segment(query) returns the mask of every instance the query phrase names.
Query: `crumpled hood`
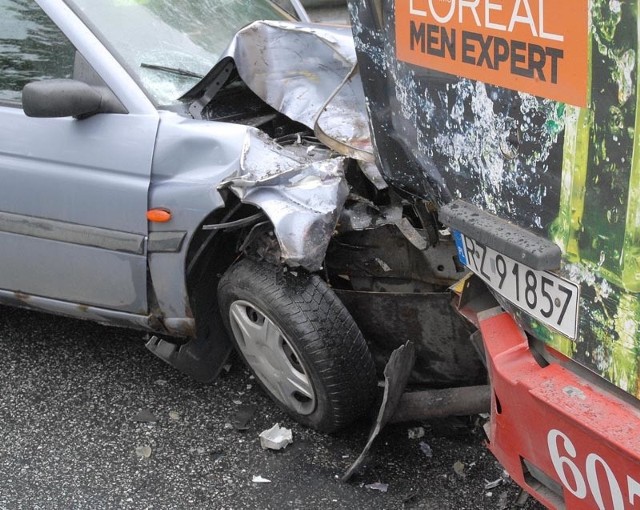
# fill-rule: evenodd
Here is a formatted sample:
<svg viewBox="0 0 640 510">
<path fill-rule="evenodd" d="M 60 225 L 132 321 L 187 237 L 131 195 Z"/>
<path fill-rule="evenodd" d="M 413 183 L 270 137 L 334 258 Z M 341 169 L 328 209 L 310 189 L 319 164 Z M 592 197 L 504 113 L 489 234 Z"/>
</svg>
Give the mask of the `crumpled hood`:
<svg viewBox="0 0 640 510">
<path fill-rule="evenodd" d="M 375 166 L 364 93 L 359 73 L 352 34 L 348 27 L 329 27 L 289 22 L 258 21 L 239 31 L 218 63 L 199 84 L 182 98 L 191 101 L 190 112 L 195 118 L 202 118 L 202 111 L 223 86 L 234 68 L 253 93 L 274 109 L 311 129 L 322 143 L 340 155 L 326 151 L 326 156 L 321 159 L 293 153 L 256 129 L 248 128 L 238 171 L 221 183 L 220 188 L 228 188 L 244 202 L 260 207 L 273 223 L 283 262 L 312 271 L 321 269 L 326 251 L 348 195 L 348 187 L 344 173 L 347 162 L 344 156 L 358 160 L 368 175 L 378 178 Z"/>
<path fill-rule="evenodd" d="M 323 143 L 341 154 L 370 163 L 374 161 L 364 93 L 358 69 L 353 37 L 349 27 L 320 26 L 291 22 L 257 21 L 239 31 L 218 63 L 203 80 L 185 95 L 183 99 L 194 99 L 190 111 L 196 118 L 226 80 L 225 69 L 231 61 L 242 79 L 253 92 L 269 105 L 286 116 L 309 127 Z"/>
</svg>

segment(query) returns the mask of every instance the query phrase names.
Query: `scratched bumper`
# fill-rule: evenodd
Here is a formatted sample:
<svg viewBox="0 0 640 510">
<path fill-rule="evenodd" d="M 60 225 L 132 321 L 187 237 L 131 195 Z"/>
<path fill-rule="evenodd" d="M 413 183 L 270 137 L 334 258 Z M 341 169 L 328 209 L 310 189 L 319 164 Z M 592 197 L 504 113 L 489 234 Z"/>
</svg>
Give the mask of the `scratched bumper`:
<svg viewBox="0 0 640 510">
<path fill-rule="evenodd" d="M 493 394 L 490 426 L 488 432 L 490 449 L 517 483 L 548 507 L 575 509 L 606 508 L 625 509 L 640 508 L 640 413 L 636 401 L 624 401 L 601 385 L 601 380 L 594 375 L 591 381 L 573 371 L 571 361 L 561 358 L 552 363 L 538 362 L 529 347 L 527 337 L 510 315 L 498 307 L 477 314 L 477 322 L 483 337 Z"/>
</svg>

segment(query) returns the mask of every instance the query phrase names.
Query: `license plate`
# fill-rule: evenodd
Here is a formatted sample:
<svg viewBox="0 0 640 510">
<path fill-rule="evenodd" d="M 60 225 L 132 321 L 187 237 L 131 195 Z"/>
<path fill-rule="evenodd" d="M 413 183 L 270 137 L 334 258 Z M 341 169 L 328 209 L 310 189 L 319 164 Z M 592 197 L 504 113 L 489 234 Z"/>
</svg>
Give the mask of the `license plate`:
<svg viewBox="0 0 640 510">
<path fill-rule="evenodd" d="M 460 261 L 499 294 L 513 304 L 545 325 L 572 339 L 577 338 L 579 289 L 577 285 L 550 272 L 535 270 L 516 261 L 458 232 L 453 232 Z"/>
</svg>

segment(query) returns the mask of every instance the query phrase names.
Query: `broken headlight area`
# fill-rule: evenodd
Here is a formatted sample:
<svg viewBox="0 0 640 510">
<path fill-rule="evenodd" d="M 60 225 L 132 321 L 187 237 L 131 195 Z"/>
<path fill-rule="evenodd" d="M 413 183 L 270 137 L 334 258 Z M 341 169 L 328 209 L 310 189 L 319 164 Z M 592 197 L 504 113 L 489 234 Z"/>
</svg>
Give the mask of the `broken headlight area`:
<svg viewBox="0 0 640 510">
<path fill-rule="evenodd" d="M 449 287 L 464 274 L 456 258 L 453 241 L 446 231 L 441 231 L 434 208 L 429 203 L 400 196 L 390 187 L 380 190 L 357 165 L 351 165 L 347 171 L 350 193 L 346 201 L 326 255 L 324 271 L 329 282 L 352 315 L 370 344 L 379 374 L 392 352 L 410 339 L 416 346 L 416 362 L 409 381 L 431 387 L 448 387 L 482 384 L 486 381 L 486 370 L 476 351 L 470 347 L 469 338 L 473 332 L 467 322 L 452 312 Z"/>
<path fill-rule="evenodd" d="M 280 145 L 258 130 L 249 130 L 244 146 L 238 174 L 229 178 L 220 187 L 230 189 L 242 202 L 254 205 L 263 210 L 270 220 L 279 243 L 281 260 L 293 267 L 301 266 L 312 272 L 321 269 L 322 261 L 348 191 L 344 171 L 347 161 L 342 157 L 334 157 L 328 150 L 309 145 L 305 150 L 301 137 L 288 146 Z"/>
</svg>

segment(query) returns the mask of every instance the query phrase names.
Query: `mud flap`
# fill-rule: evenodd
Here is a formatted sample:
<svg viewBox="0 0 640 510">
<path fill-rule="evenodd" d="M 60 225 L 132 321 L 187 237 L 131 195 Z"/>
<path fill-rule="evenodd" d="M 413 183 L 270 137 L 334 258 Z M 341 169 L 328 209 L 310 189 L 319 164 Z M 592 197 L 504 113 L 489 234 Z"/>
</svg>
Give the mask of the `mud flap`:
<svg viewBox="0 0 640 510">
<path fill-rule="evenodd" d="M 164 361 L 187 375 L 202 383 L 210 383 L 214 381 L 224 365 L 232 349 L 232 344 L 225 338 L 219 338 L 214 342 L 203 336 L 198 336 L 181 345 L 166 341 L 154 336 L 146 344 L 147 349 Z"/>
</svg>

